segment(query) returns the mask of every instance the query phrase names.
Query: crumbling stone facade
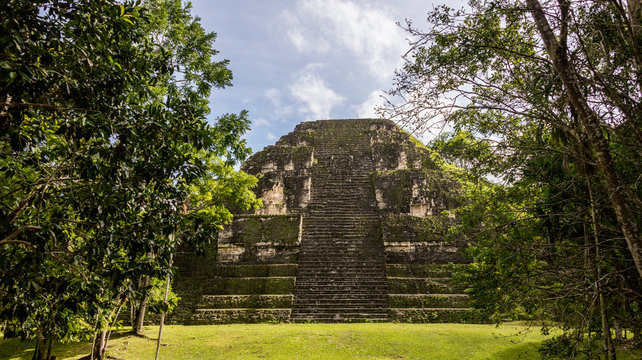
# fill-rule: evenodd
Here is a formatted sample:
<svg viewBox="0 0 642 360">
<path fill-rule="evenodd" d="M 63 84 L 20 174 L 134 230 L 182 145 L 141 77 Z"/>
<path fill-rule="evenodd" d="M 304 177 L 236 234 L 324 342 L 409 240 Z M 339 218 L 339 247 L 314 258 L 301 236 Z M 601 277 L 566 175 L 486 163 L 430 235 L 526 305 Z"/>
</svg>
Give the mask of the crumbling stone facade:
<svg viewBox="0 0 642 360">
<path fill-rule="evenodd" d="M 466 294 L 450 283 L 450 264 L 466 263 L 457 244 L 444 241 L 445 233 L 455 220 L 443 213 L 457 205 L 461 188 L 459 183 L 439 169 L 432 159 L 430 151 L 390 121 L 381 119 L 305 121 L 276 143 L 255 154 L 243 164 L 242 169 L 261 178 L 255 191 L 265 205 L 253 214 L 237 214 L 233 223 L 220 233 L 217 246 L 208 257 L 180 256 L 178 262 L 180 272 L 175 287 L 182 299 L 178 309 L 169 319 L 175 323 L 212 323 L 278 321 L 398 321 L 419 322 L 442 321 L 469 321 Z"/>
</svg>

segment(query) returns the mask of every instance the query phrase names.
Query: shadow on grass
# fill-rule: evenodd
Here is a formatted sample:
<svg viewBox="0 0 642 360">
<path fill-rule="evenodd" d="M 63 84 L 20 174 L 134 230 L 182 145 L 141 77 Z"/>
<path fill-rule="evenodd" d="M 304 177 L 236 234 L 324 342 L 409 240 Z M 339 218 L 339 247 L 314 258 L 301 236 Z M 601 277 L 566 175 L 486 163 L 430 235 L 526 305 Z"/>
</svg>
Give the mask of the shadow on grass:
<svg viewBox="0 0 642 360">
<path fill-rule="evenodd" d="M 8 340 L 0 340 L 0 359 L 17 360 L 31 360 L 33 355 L 35 344 L 33 341 L 25 341 L 23 342 L 18 339 L 10 339 Z M 53 349 L 53 355 L 60 359 L 76 359 L 90 354 L 91 344 L 88 340 L 83 342 L 65 343 L 66 344 L 55 343 Z"/>
<path fill-rule="evenodd" d="M 0 338 L 0 359 L 5 360 L 31 360 L 34 350 L 35 344 L 32 340 L 22 341 L 18 339 L 4 339 Z M 82 359 L 88 356 L 91 350 L 91 341 L 84 341 L 68 343 L 63 344 L 59 342 L 54 343 L 53 351 L 53 355 L 60 359 Z M 158 339 L 149 337 L 145 335 L 135 335 L 128 331 L 114 331 L 110 337 L 110 342 L 119 339 L 129 337 L 137 337 L 146 339 L 151 341 L 155 341 Z"/>
<path fill-rule="evenodd" d="M 34 346 L 33 341 L 21 341 L 18 339 L 10 339 L 6 340 L 2 339 L 0 341 L 0 359 L 21 359 L 29 360 L 33 356 Z"/>
<path fill-rule="evenodd" d="M 540 359 L 539 355 L 538 350 L 539 343 L 526 342 L 515 344 L 507 349 L 494 353 L 487 358 L 490 359 L 494 359 L 501 360 L 499 359 L 522 360 L 533 360 Z"/>
</svg>

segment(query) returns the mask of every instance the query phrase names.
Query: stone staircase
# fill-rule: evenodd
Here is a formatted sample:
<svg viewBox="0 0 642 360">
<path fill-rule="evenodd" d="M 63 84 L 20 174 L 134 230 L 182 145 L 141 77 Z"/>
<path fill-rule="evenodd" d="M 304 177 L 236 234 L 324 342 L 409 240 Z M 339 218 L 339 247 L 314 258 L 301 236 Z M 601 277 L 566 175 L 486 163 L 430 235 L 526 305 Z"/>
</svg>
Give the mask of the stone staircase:
<svg viewBox="0 0 642 360">
<path fill-rule="evenodd" d="M 213 275 L 199 280 L 203 288 L 202 293 L 187 324 L 216 324 L 237 323 L 282 322 L 289 320 L 292 303 L 292 295 L 297 269 L 297 264 L 271 264 L 267 265 L 217 265 Z"/>
<path fill-rule="evenodd" d="M 334 132 L 337 136 L 318 141 L 324 146 L 315 147 L 315 164 L 311 198 L 307 215 L 303 219 L 303 230 L 300 248 L 299 269 L 295 288 L 291 322 L 347 322 L 386 321 L 388 309 L 387 299 L 388 285 L 386 279 L 384 249 L 380 232 L 380 220 L 376 207 L 369 173 L 373 171 L 368 144 L 364 141 L 355 144 L 354 139 L 360 137 L 350 134 L 351 129 L 347 127 L 342 131 Z"/>
<path fill-rule="evenodd" d="M 459 264 L 444 264 L 436 263 L 428 264 L 388 263 L 386 267 L 389 286 L 388 302 L 390 306 L 388 316 L 392 321 L 417 323 L 448 322 L 467 323 L 480 321 L 470 311 L 469 296 L 463 292 L 464 288 L 452 284 L 451 275 L 454 266 Z"/>
</svg>

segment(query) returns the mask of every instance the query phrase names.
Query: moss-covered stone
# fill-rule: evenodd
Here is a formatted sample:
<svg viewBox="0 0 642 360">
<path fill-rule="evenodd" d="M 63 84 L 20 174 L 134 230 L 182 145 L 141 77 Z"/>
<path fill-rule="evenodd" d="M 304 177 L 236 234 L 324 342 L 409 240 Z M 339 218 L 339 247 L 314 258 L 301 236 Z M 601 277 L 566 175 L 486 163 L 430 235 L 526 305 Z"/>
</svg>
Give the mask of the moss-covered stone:
<svg viewBox="0 0 642 360">
<path fill-rule="evenodd" d="M 462 293 L 463 288 L 451 284 L 451 278 L 402 278 L 388 277 L 388 286 L 390 294 L 443 294 Z"/>
<path fill-rule="evenodd" d="M 477 314 L 475 312 L 463 309 L 439 309 L 417 308 L 391 308 L 388 313 L 388 317 L 392 321 L 411 323 L 478 323 L 482 322 L 481 317 Z"/>
<path fill-rule="evenodd" d="M 467 308 L 471 305 L 468 296 L 463 294 L 390 294 L 388 297 L 388 303 L 391 308 Z"/>
<path fill-rule="evenodd" d="M 204 295 L 198 305 L 199 308 L 207 309 L 236 308 L 292 308 L 293 295 L 262 295 L 254 294 L 252 295 Z"/>
<path fill-rule="evenodd" d="M 457 243 L 443 242 L 385 242 L 385 249 L 386 263 L 393 264 L 424 264 L 457 263 L 464 263 L 468 260 L 460 253 Z"/>
<path fill-rule="evenodd" d="M 173 291 L 178 294 L 180 298 L 176 307 L 166 318 L 166 323 L 171 324 L 183 324 L 189 319 L 190 319 L 197 306 L 202 294 L 203 288 L 203 282 L 200 277 L 188 276 L 182 277 L 179 273 L 172 283 Z"/>
<path fill-rule="evenodd" d="M 442 211 L 453 208 L 459 205 L 459 197 L 461 193 L 461 187 L 455 179 L 440 171 L 421 169 L 399 169 L 395 170 L 378 171 L 373 173 L 375 190 L 381 208 L 389 213 L 400 214 L 411 214 L 411 204 L 423 204 L 427 215 L 439 215 Z"/>
<path fill-rule="evenodd" d="M 285 322 L 289 321 L 291 309 L 256 309 L 251 308 L 247 309 L 197 309 L 191 320 L 186 323 L 194 325 L 220 324 L 243 323 Z"/>
<path fill-rule="evenodd" d="M 242 169 L 247 172 L 252 173 L 256 173 L 261 172 L 267 165 L 271 169 L 283 172 L 299 172 L 311 166 L 313 148 L 308 146 L 303 145 L 294 147 L 290 146 L 268 146 L 261 152 L 257 153 L 251 157 L 243 164 Z"/>
<path fill-rule="evenodd" d="M 452 223 L 448 218 L 441 216 L 436 216 L 418 217 L 405 214 L 390 214 L 382 218 L 383 223 L 384 241 L 391 242 L 439 242 L 444 241 L 448 228 Z"/>
<path fill-rule="evenodd" d="M 438 277 L 436 278 L 445 277 L 449 277 L 454 266 L 450 264 L 386 264 L 386 274 L 390 277 Z"/>
<path fill-rule="evenodd" d="M 217 250 L 218 244 L 215 242 L 204 247 L 200 253 L 198 253 L 189 249 L 179 249 L 174 260 L 174 265 L 177 269 L 180 276 L 184 277 L 193 276 L 200 276 L 210 274 L 212 274 L 216 266 Z"/>
<path fill-rule="evenodd" d="M 412 201 L 412 190 L 413 180 L 411 175 L 414 171 L 406 170 L 392 170 L 390 171 L 380 171 L 373 173 L 373 180 L 378 202 L 381 209 L 391 213 L 403 213 L 408 214 L 410 211 L 410 205 Z"/>
<path fill-rule="evenodd" d="M 239 217 L 233 222 L 232 229 L 233 233 L 231 242 L 237 244 L 242 244 L 246 249 L 250 249 L 260 243 L 268 243 L 277 246 L 294 246 L 298 245 L 299 239 L 299 215 L 250 215 Z"/>
<path fill-rule="evenodd" d="M 297 275 L 297 264 L 269 264 L 249 265 L 246 264 L 242 265 L 219 265 L 215 267 L 211 274 L 222 277 L 285 277 L 283 276 L 292 277 Z"/>
<path fill-rule="evenodd" d="M 220 233 L 219 242 L 218 262 L 229 264 L 235 263 L 240 264 L 283 263 L 296 262 L 299 246 L 300 215 L 291 214 L 287 215 L 248 215 L 238 216 L 233 223 Z"/>
<path fill-rule="evenodd" d="M 241 295 L 264 294 L 292 294 L 294 289 L 295 277 L 246 277 L 244 278 L 224 278 L 202 279 L 206 283 L 203 287 L 203 293 L 215 295 Z"/>
</svg>

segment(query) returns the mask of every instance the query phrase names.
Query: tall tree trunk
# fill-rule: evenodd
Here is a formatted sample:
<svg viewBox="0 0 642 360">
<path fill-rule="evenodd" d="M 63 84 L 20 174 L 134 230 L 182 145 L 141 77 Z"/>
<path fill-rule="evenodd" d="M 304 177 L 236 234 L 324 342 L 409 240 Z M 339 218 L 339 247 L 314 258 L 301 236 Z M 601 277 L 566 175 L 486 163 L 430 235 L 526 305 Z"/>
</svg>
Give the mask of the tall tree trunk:
<svg viewBox="0 0 642 360">
<path fill-rule="evenodd" d="M 642 238 L 636 223 L 634 215 L 626 199 L 625 192 L 625 185 L 621 180 L 614 164 L 607 141 L 602 132 L 600 120 L 595 112 L 591 109 L 582 93 L 574 70 L 569 62 L 565 44 L 565 31 L 562 31 L 559 42 L 551 28 L 541 5 L 538 0 L 526 0 L 536 26 L 545 45 L 547 52 L 553 63 L 554 70 L 563 82 L 569 101 L 576 111 L 589 139 L 589 143 L 597 159 L 597 164 L 605 179 L 612 204 L 615 210 L 618 222 L 626 239 L 628 247 L 637 268 L 640 279 L 642 279 Z M 563 23 L 562 29 L 568 28 Z M 562 22 L 569 20 L 563 17 Z"/>
<path fill-rule="evenodd" d="M 595 288 L 598 295 L 598 299 L 600 310 L 600 314 L 602 326 L 603 343 L 603 351 L 607 360 L 616 360 L 616 352 L 611 334 L 611 330 L 609 324 L 605 301 L 601 283 L 602 279 L 602 271 L 601 267 L 599 238 L 598 234 L 599 226 L 598 224 L 591 181 L 588 177 L 586 177 L 589 195 L 591 211 L 591 216 L 593 227 L 593 231 L 595 251 L 595 276 L 596 274 Z"/>
<path fill-rule="evenodd" d="M 167 312 L 168 311 L 166 311 L 161 314 L 159 330 L 155 360 L 158 360 L 162 337 L 164 323 Z M 166 283 L 166 287 L 164 295 L 164 302 L 167 303 L 168 298 L 171 279 L 170 275 L 168 274 Z M 170 258 L 170 265 L 172 261 L 170 256 Z"/>
<path fill-rule="evenodd" d="M 36 344 L 33 356 L 32 355 L 32 360 L 50 360 L 53 346 L 53 337 L 49 336 L 45 336 L 39 331 L 36 337 Z"/>
<path fill-rule="evenodd" d="M 134 307 L 134 314 L 135 316 L 132 322 L 132 332 L 137 335 L 142 335 L 144 323 L 144 319 L 146 311 L 146 306 L 148 301 L 148 297 L 147 295 L 139 302 L 138 307 Z M 149 276 L 145 276 L 141 282 L 141 287 L 147 287 L 151 284 L 151 280 Z"/>
<path fill-rule="evenodd" d="M 98 339 L 94 339 L 93 347 L 91 353 L 91 360 L 101 360 L 105 359 L 105 357 L 109 339 L 112 331 L 110 329 L 112 325 L 116 322 L 120 314 L 122 307 L 126 301 L 126 299 L 122 299 L 124 300 L 119 300 L 119 304 L 116 308 L 112 309 L 112 311 L 108 318 L 108 323 L 106 327 L 107 330 L 101 330 L 100 335 Z"/>
</svg>

